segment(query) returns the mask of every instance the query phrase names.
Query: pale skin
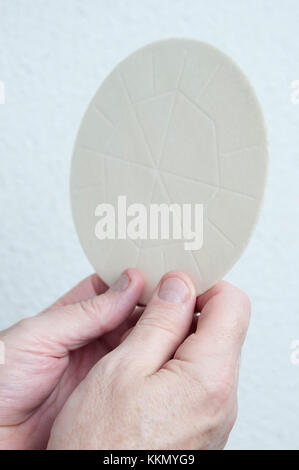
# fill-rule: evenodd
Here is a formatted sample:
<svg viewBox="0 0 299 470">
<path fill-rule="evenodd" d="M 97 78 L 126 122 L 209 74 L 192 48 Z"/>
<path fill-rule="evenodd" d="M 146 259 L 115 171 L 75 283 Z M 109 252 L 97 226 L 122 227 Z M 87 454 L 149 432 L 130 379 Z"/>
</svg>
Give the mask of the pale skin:
<svg viewBox="0 0 299 470">
<path fill-rule="evenodd" d="M 6 351 L 6 363 L 0 366 L 0 449 L 143 449 L 220 449 L 224 447 L 237 415 L 237 391 L 239 359 L 249 322 L 250 303 L 245 293 L 228 283 L 222 281 L 197 299 L 193 283 L 183 272 L 169 272 L 162 278 L 145 309 L 136 309 L 143 287 L 143 276 L 135 269 L 127 269 L 110 289 L 96 274 L 87 278 L 52 306 L 35 317 L 26 319 L 0 333 L 0 340 L 4 342 Z M 201 312 L 198 319 L 194 317 L 194 312 Z"/>
</svg>

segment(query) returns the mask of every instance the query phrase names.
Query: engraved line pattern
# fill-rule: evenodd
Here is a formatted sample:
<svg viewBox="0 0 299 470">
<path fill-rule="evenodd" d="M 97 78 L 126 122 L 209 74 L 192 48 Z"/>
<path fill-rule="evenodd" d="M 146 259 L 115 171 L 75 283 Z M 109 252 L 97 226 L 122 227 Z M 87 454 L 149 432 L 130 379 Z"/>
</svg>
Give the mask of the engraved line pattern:
<svg viewBox="0 0 299 470">
<path fill-rule="evenodd" d="M 235 247 L 235 243 L 220 229 L 217 225 L 208 218 L 207 219 L 208 222 L 215 230 L 231 247 Z"/>
<path fill-rule="evenodd" d="M 217 150 L 217 164 L 218 182 L 218 186 L 220 183 L 220 176 L 219 149 L 219 145 L 217 133 L 216 125 L 213 118 L 206 113 L 203 109 L 189 98 L 185 93 L 180 90 L 179 93 L 185 98 L 187 102 L 201 113 L 212 123 L 214 131 L 214 136 L 216 144 Z"/>
<path fill-rule="evenodd" d="M 108 123 L 113 127 L 115 127 L 115 125 L 102 109 L 101 109 L 95 104 L 94 103 L 94 108 L 97 114 L 99 115 Z"/>
<path fill-rule="evenodd" d="M 217 152 L 218 172 L 219 182 L 218 186 L 218 190 L 222 189 L 222 190 L 231 192 L 232 193 L 236 195 L 242 196 L 246 198 L 254 200 L 256 197 L 245 193 L 230 189 L 222 186 L 220 182 L 221 182 L 220 164 L 219 153 L 219 142 L 216 129 L 216 125 L 213 119 L 195 103 L 187 97 L 184 93 L 180 91 L 180 92 L 186 99 L 187 100 L 202 112 L 209 119 L 210 119 L 213 124 L 214 129 L 215 133 L 215 139 L 217 147 Z M 215 197 L 217 193 L 216 193 L 213 198 Z"/>
<path fill-rule="evenodd" d="M 184 93 L 180 91 L 180 92 L 188 101 L 205 114 L 206 117 L 212 121 L 214 126 L 215 132 L 215 139 L 217 147 L 218 172 L 219 176 L 219 184 L 218 188 L 224 190 L 224 191 L 228 191 L 234 194 L 245 197 L 246 198 L 254 200 L 257 197 L 248 194 L 227 188 L 221 185 L 220 181 L 221 181 L 220 165 L 219 158 L 220 153 L 219 152 L 219 142 L 216 129 L 216 125 L 213 119 L 195 103 L 192 102 Z M 251 146 L 246 148 L 241 150 L 241 151 L 247 149 L 247 150 L 251 150 L 252 148 L 261 147 L 259 146 Z M 221 156 L 225 155 L 222 152 Z M 234 151 L 235 154 L 238 151 Z"/>
<path fill-rule="evenodd" d="M 203 109 L 183 92 L 180 88 L 180 83 L 185 69 L 187 57 L 189 51 L 185 52 L 183 63 L 177 79 L 177 86 L 175 90 L 164 92 L 155 96 L 145 98 L 134 103 L 133 102 L 124 78 L 119 71 L 119 77 L 127 97 L 130 106 L 134 113 L 136 122 L 140 130 L 152 161 L 152 165 L 141 162 L 134 162 L 127 159 L 127 157 L 114 155 L 106 152 L 99 152 L 91 147 L 81 145 L 78 147 L 94 153 L 100 157 L 103 157 L 103 169 L 104 179 L 103 190 L 107 201 L 107 175 L 106 160 L 111 158 L 134 166 L 143 168 L 155 174 L 149 196 L 150 203 L 153 197 L 155 186 L 158 180 L 167 197 L 170 204 L 172 203 L 169 192 L 164 180 L 158 171 L 163 154 L 176 102 L 177 97 L 179 93 L 194 107 L 213 123 L 214 135 L 217 148 L 217 167 L 219 180 L 218 184 L 211 184 L 196 178 L 179 175 L 174 172 L 161 170 L 163 174 L 176 177 L 185 182 L 192 181 L 200 185 L 204 185 L 216 190 L 212 198 L 221 190 L 252 200 L 256 199 L 254 196 L 221 186 L 219 158 L 224 158 L 255 149 L 259 149 L 268 144 L 265 142 L 245 147 L 227 152 L 220 152 L 219 145 L 219 141 L 215 121 Z M 174 97 L 167 122 L 166 129 L 163 136 L 161 150 L 159 153 L 158 164 L 155 163 L 155 159 L 153 154 L 144 129 L 134 105 L 144 103 L 174 93 Z M 218 64 L 196 99 L 202 98 L 209 88 L 212 82 L 218 74 L 223 65 Z M 235 243 L 212 221 L 208 218 L 205 219 L 209 224 L 221 237 L 229 246 L 236 247 Z M 165 247 L 176 245 L 181 246 L 182 242 L 166 242 L 158 245 L 154 245 L 152 248 L 156 248 L 161 247 L 164 270 L 166 269 L 165 255 L 164 251 Z M 156 76 L 154 51 L 152 49 L 152 78 L 153 94 L 156 90 Z M 112 126 L 116 127 L 111 120 L 96 104 L 94 108 L 101 117 Z M 139 261 L 141 249 L 141 244 L 136 245 L 136 241 L 129 239 L 138 248 L 137 257 L 137 264 Z M 199 269 L 198 262 L 192 251 L 190 253 L 198 269 Z M 98 187 L 98 185 L 89 185 L 87 189 L 94 187 Z M 86 189 L 78 187 L 74 189 Z M 144 248 L 151 248 L 145 246 Z"/>
<path fill-rule="evenodd" d="M 186 100 L 187 101 L 201 113 L 206 116 L 206 118 L 212 122 L 215 128 L 215 126 L 214 119 L 208 115 L 206 111 L 205 111 L 196 103 L 185 94 L 186 93 L 181 90 L 178 90 L 178 91 Z"/>
<path fill-rule="evenodd" d="M 173 115 L 173 114 L 177 99 L 177 93 L 175 93 L 173 99 L 172 105 L 170 109 L 169 115 L 165 130 L 162 140 L 161 150 L 158 157 L 157 163 L 158 169 L 160 165 L 166 144 L 169 131 L 170 125 Z"/>
<path fill-rule="evenodd" d="M 154 176 L 153 181 L 153 183 L 149 194 L 148 203 L 150 204 L 152 200 L 154 192 L 154 191 L 156 184 L 156 179 Z M 142 249 L 144 246 L 144 240 L 140 240 L 140 248 L 142 245 Z"/>
<path fill-rule="evenodd" d="M 189 50 L 185 50 L 184 53 L 184 57 L 181 69 L 178 75 L 176 86 L 176 92 L 179 89 L 182 78 L 183 75 L 185 70 L 187 59 L 189 54 Z"/>
<path fill-rule="evenodd" d="M 248 152 L 252 150 L 259 150 L 267 146 L 267 142 L 263 142 L 265 143 L 255 144 L 237 149 L 227 152 L 220 152 L 220 157 L 225 158 L 232 156 L 234 156 L 239 153 Z"/>
<path fill-rule="evenodd" d="M 222 64 L 218 64 L 215 68 L 214 70 L 207 81 L 204 85 L 199 94 L 196 98 L 196 100 L 198 100 L 202 98 L 208 90 L 210 85 L 214 79 L 218 75 L 219 71 L 223 68 L 223 65 Z M 179 91 L 182 93 L 184 92 L 180 89 Z"/>
<path fill-rule="evenodd" d="M 160 175 L 160 179 L 163 184 L 165 191 L 167 195 L 168 200 L 171 205 L 172 201 L 172 200 L 169 193 L 168 189 Z M 198 263 L 195 257 L 193 252 L 190 252 L 191 255 L 200 273 L 201 271 L 199 267 Z M 183 230 L 182 223 L 182 219 L 181 222 L 181 230 Z"/>
<path fill-rule="evenodd" d="M 141 131 L 143 136 L 144 141 L 148 149 L 153 165 L 154 169 L 158 169 L 155 163 L 155 160 L 153 155 L 148 141 L 142 125 L 135 108 L 134 107 L 129 93 L 124 80 L 121 74 L 119 73 L 120 78 L 126 92 L 129 102 L 131 108 L 133 109 L 136 120 Z M 168 191 L 165 185 L 160 173 L 158 173 L 160 172 L 156 173 L 156 179 L 159 179 L 159 181 L 164 190 L 164 191 L 167 195 L 170 202 L 171 204 L 171 200 L 169 196 Z M 185 62 L 184 60 L 183 69 L 184 71 Z"/>
<path fill-rule="evenodd" d="M 141 245 L 139 244 L 134 243 L 134 244 L 137 248 L 136 264 L 136 268 L 138 268 L 138 266 L 141 250 Z M 132 240 L 130 241 L 135 242 L 135 240 Z"/>
<path fill-rule="evenodd" d="M 145 168 L 152 171 L 153 167 L 148 164 L 141 162 L 139 162 L 131 161 L 126 158 L 120 157 L 122 156 L 115 155 L 109 152 L 104 152 L 94 149 L 91 147 L 84 145 L 80 145 L 77 147 L 83 150 L 85 150 L 95 154 L 98 156 L 102 156 L 116 160 L 121 161 L 119 162 L 131 164 L 136 166 Z"/>
<path fill-rule="evenodd" d="M 215 184 L 208 183 L 198 178 L 187 176 L 177 174 L 168 170 L 161 170 L 162 173 L 169 176 L 173 176 L 178 179 L 186 182 L 190 181 L 195 183 L 209 187 L 216 190 L 221 190 L 229 192 L 233 194 L 253 200 L 257 199 L 255 196 L 242 192 L 225 187 L 221 185 L 219 186 Z M 94 153 L 98 156 L 119 161 L 122 163 L 127 163 L 131 165 L 145 169 L 152 173 L 156 170 L 149 165 L 141 162 L 136 162 L 127 160 L 119 156 L 114 155 L 110 153 L 98 151 L 92 148 L 86 146 L 81 145 L 77 147 L 93 153 Z M 87 186 L 78 186 L 74 189 L 78 190 L 82 190 L 86 189 L 90 187 L 98 187 L 95 185 L 89 185 Z M 213 197 L 216 195 L 214 193 Z"/>
<path fill-rule="evenodd" d="M 201 267 L 200 269 L 198 261 L 195 257 L 195 255 L 193 251 L 189 251 L 189 252 L 191 255 L 199 272 L 200 277 L 202 277 L 201 271 Z"/>
<path fill-rule="evenodd" d="M 147 249 L 145 250 L 160 248 L 164 248 L 171 247 L 175 246 L 182 247 L 182 242 L 165 240 L 161 242 L 157 243 L 154 240 L 150 240 L 153 242 L 155 242 L 155 243 L 148 245 L 143 246 L 142 249 Z"/>
<path fill-rule="evenodd" d="M 142 104 L 147 104 L 147 103 L 152 101 L 157 100 L 166 96 L 173 94 L 175 90 L 171 90 L 157 94 L 154 96 L 147 97 L 134 102 L 132 104 L 135 106 Z"/>
<path fill-rule="evenodd" d="M 162 139 L 162 144 L 160 153 L 158 157 L 158 168 L 159 168 L 164 152 L 166 144 L 170 126 L 171 121 L 173 117 L 174 110 L 176 103 L 178 95 L 178 91 L 182 77 L 183 76 L 187 61 L 188 52 L 185 51 L 184 57 L 181 69 L 178 75 L 177 79 L 177 83 L 175 92 L 172 105 L 165 130 L 165 132 Z"/>
<path fill-rule="evenodd" d="M 218 185 L 210 183 L 208 183 L 201 179 L 196 177 L 192 177 L 183 175 L 179 175 L 176 173 L 169 170 L 164 170 L 165 169 L 161 170 L 161 172 L 166 175 L 173 176 L 183 181 L 189 182 L 193 182 L 199 184 L 209 187 L 212 189 L 218 189 L 219 187 Z"/>
<path fill-rule="evenodd" d="M 129 101 L 129 104 L 134 113 L 135 119 L 142 133 L 143 138 L 148 149 L 152 162 L 153 166 L 156 167 L 154 158 L 152 154 L 150 146 L 148 142 L 142 125 L 141 124 L 140 119 L 133 104 L 133 103 L 124 79 L 120 72 L 119 71 L 119 76 L 124 89 L 126 93 L 127 97 Z"/>
<path fill-rule="evenodd" d="M 252 200 L 253 200 L 257 199 L 253 196 L 249 194 L 242 192 L 238 192 L 240 191 L 230 189 L 222 186 L 220 186 L 219 189 L 233 194 L 239 196 Z"/>
<path fill-rule="evenodd" d="M 98 152 L 98 155 L 103 155 L 106 159 L 107 158 L 118 161 L 122 163 L 131 165 L 148 170 L 148 171 L 152 172 L 153 170 L 152 166 L 148 165 L 144 163 L 132 161 L 123 158 L 119 156 L 104 152 L 100 152 L 100 154 Z"/>
</svg>

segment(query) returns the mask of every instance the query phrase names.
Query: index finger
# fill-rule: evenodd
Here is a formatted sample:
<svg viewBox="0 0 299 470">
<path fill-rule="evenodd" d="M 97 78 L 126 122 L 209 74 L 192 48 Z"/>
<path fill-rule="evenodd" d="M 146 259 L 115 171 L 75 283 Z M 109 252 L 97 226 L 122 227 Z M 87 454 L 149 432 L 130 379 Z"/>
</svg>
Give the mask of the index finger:
<svg viewBox="0 0 299 470">
<path fill-rule="evenodd" d="M 234 372 L 237 367 L 241 350 L 249 324 L 250 312 L 250 302 L 246 294 L 239 289 L 226 282 L 222 281 L 197 299 L 197 305 L 201 313 L 198 319 L 196 331 L 186 339 L 178 349 L 173 359 L 181 361 L 187 370 L 190 365 L 189 371 L 204 379 L 215 382 L 225 380 L 227 376 Z"/>
<path fill-rule="evenodd" d="M 70 305 L 82 301 L 84 301 L 99 295 L 105 292 L 108 288 L 107 284 L 96 274 L 92 274 L 83 280 L 55 302 L 50 306 L 43 311 L 45 312 L 51 310 L 55 308 Z"/>
</svg>

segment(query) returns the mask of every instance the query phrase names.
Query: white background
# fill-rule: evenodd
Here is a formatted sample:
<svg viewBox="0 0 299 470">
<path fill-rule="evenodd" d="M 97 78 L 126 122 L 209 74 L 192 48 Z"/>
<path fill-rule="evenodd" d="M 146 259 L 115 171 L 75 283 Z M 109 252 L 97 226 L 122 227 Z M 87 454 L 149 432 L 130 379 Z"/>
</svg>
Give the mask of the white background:
<svg viewBox="0 0 299 470">
<path fill-rule="evenodd" d="M 299 448 L 299 367 L 290 363 L 291 341 L 299 338 L 298 266 L 299 262 L 299 154 L 299 106 L 291 103 L 291 82 L 299 79 L 299 2 L 295 0 L 129 0 L 82 1 L 57 0 L 0 0 L 0 79 L 5 83 L 6 102 L 0 105 L 0 209 L 1 213 L 0 238 L 0 327 L 4 328 L 22 317 L 36 313 L 92 271 L 79 245 L 71 219 L 68 189 L 69 169 L 73 143 L 83 113 L 89 101 L 104 78 L 119 61 L 140 46 L 157 39 L 183 36 L 207 41 L 222 49 L 238 62 L 250 79 L 262 103 L 269 131 L 270 151 L 270 171 L 265 205 L 254 237 L 243 257 L 227 278 L 246 291 L 251 298 L 253 306 L 251 327 L 242 357 L 239 418 L 227 447 L 231 449 L 272 449 Z"/>
</svg>

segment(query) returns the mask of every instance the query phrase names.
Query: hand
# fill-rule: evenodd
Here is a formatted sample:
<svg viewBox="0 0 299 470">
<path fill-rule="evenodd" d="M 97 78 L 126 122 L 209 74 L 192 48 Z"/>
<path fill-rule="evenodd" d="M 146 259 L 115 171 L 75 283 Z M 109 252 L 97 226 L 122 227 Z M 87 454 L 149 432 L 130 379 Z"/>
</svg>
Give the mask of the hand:
<svg viewBox="0 0 299 470">
<path fill-rule="evenodd" d="M 121 335 L 136 322 L 136 314 L 130 315 L 136 304 L 143 288 L 142 276 L 135 270 L 129 270 L 108 290 L 104 282 L 96 275 L 90 276 L 51 307 L 35 317 L 26 319 L 0 333 L 0 340 L 4 342 L 6 359 L 4 365 L 0 365 L 0 449 L 39 449 L 46 448 L 51 427 L 56 416 L 69 396 L 95 363 L 119 344 Z"/>
<path fill-rule="evenodd" d="M 183 273 L 173 272 L 164 276 L 141 317 L 119 346 L 97 363 L 69 398 L 53 426 L 48 448 L 53 449 L 219 449 L 224 447 L 237 414 L 237 389 L 239 358 L 249 321 L 250 304 L 246 295 L 228 283 L 221 282 L 197 299 L 192 282 Z M 195 331 L 189 335 L 195 307 L 201 312 Z"/>
</svg>

